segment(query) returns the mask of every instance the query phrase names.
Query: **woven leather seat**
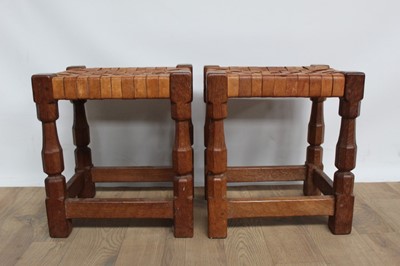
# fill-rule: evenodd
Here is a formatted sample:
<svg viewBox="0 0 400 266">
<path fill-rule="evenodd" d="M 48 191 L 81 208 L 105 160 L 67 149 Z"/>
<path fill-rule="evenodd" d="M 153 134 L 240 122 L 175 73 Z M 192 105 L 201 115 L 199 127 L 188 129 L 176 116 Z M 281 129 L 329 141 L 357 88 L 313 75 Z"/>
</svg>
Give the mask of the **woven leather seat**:
<svg viewBox="0 0 400 266">
<path fill-rule="evenodd" d="M 333 97 L 343 96 L 344 88 L 344 74 L 325 65 L 314 65 L 307 67 L 211 67 L 207 68 L 207 72 L 214 72 L 225 73 L 227 77 L 228 97 Z"/>
<path fill-rule="evenodd" d="M 157 68 L 86 68 L 70 69 L 66 71 L 58 73 L 52 80 L 53 91 L 55 99 L 66 99 L 70 100 L 79 99 L 130 99 L 151 98 L 166 99 L 170 97 L 170 89 L 169 85 L 171 73 L 175 73 L 183 70 L 170 67 L 159 67 Z"/>
</svg>

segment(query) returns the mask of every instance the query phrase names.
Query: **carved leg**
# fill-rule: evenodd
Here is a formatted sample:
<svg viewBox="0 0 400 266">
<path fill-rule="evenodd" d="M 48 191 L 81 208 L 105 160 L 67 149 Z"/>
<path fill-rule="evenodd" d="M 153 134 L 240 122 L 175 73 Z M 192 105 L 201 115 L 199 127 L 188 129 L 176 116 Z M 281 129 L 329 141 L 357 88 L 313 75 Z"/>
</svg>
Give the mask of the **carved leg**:
<svg viewBox="0 0 400 266">
<path fill-rule="evenodd" d="M 192 118 L 190 118 L 189 131 L 190 129 L 190 141 L 192 147 L 194 143 L 194 129 L 193 125 Z M 189 69 L 193 77 L 193 66 L 190 64 L 180 64 L 176 66 L 178 67 L 177 68 Z M 192 176 L 194 176 L 194 162 L 192 159 Z M 191 88 L 193 88 L 193 79 L 191 79 Z M 194 182 L 192 182 L 192 189 L 194 193 Z M 192 158 L 194 158 L 194 153 L 192 148 Z M 191 97 L 191 102 L 192 100 L 192 95 Z M 194 194 L 193 195 L 194 197 Z"/>
<path fill-rule="evenodd" d="M 34 93 L 34 97 L 37 107 L 38 119 L 42 122 L 43 136 L 43 140 L 42 159 L 44 172 L 49 176 L 45 179 L 46 197 L 46 205 L 49 231 L 50 237 L 66 237 L 70 234 L 72 227 L 71 220 L 66 218 L 65 205 L 65 200 L 67 196 L 66 189 L 66 183 L 65 178 L 62 174 L 64 167 L 63 155 L 62 148 L 59 142 L 56 125 L 56 121 L 58 118 L 58 106 L 56 101 L 52 100 L 51 76 L 38 75 L 32 77 L 32 84 Z"/>
<path fill-rule="evenodd" d="M 84 104 L 85 104 L 86 100 L 82 100 L 78 101 L 72 101 L 73 105 L 74 113 L 74 121 L 73 128 L 74 144 L 76 145 L 75 154 L 76 171 L 85 171 L 83 183 L 83 188 L 78 196 L 84 198 L 90 198 L 95 196 L 95 185 L 92 181 L 91 174 L 91 169 L 93 165 L 91 155 L 91 150 L 88 146 L 90 142 L 90 137 L 89 126 L 87 122 Z"/>
<path fill-rule="evenodd" d="M 191 108 L 192 94 L 191 81 L 192 77 L 190 72 L 181 71 L 176 73 L 171 73 L 171 103 L 172 107 L 171 111 L 172 117 L 175 121 L 175 142 L 173 150 L 173 167 L 176 174 L 174 181 L 174 233 L 175 237 L 193 237 L 193 150 L 191 144 Z"/>
<path fill-rule="evenodd" d="M 329 227 L 333 234 L 347 234 L 351 233 L 354 203 L 353 189 L 354 185 L 354 175 L 351 171 L 355 168 L 356 160 L 356 152 L 357 148 L 356 144 L 355 133 L 356 119 L 359 115 L 360 102 L 363 97 L 364 83 L 365 77 L 363 73 L 347 73 L 346 78 L 345 93 L 344 97 L 340 99 L 339 113 L 342 118 L 339 139 L 336 148 L 336 157 L 335 164 L 338 169 L 334 176 L 335 213 L 334 216 L 329 217 Z"/>
<path fill-rule="evenodd" d="M 227 117 L 227 81 L 225 76 L 216 74 L 209 74 L 207 81 L 207 113 L 211 116 L 208 124 L 207 137 L 206 161 L 207 165 L 207 182 L 208 216 L 208 236 L 211 238 L 225 238 L 227 235 L 227 200 L 226 189 L 227 181 L 226 177 L 227 161 L 227 152 L 225 143 L 223 119 Z"/>
<path fill-rule="evenodd" d="M 312 98 L 312 109 L 309 123 L 308 128 L 308 143 L 310 144 L 307 148 L 307 157 L 306 161 L 307 169 L 307 175 L 304 184 L 303 189 L 304 195 L 310 196 L 313 195 L 320 195 L 320 192 L 313 182 L 312 177 L 313 170 L 310 164 L 323 170 L 323 165 L 322 161 L 323 155 L 323 149 L 321 146 L 324 140 L 324 122 L 323 103 L 325 100 L 325 98 Z"/>
</svg>

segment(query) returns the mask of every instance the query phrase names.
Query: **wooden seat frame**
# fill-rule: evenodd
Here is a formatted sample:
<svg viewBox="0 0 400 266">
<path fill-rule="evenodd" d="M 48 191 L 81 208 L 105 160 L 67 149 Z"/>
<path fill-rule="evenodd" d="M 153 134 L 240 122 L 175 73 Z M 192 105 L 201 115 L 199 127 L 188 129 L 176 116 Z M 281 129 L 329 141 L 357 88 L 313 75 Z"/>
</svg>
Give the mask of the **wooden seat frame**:
<svg viewBox="0 0 400 266">
<path fill-rule="evenodd" d="M 72 229 L 72 219 L 79 218 L 161 218 L 174 219 L 174 237 L 193 237 L 193 128 L 191 118 L 192 86 L 192 67 L 188 65 L 177 65 L 177 71 L 170 72 L 169 85 L 170 89 L 171 113 L 172 118 L 175 122 L 175 141 L 172 153 L 173 167 L 95 167 L 92 162 L 91 155 L 89 131 L 84 105 L 87 99 L 71 99 L 73 106 L 74 113 L 73 136 L 76 147 L 75 151 L 76 171 L 68 183 L 63 175 L 64 165 L 62 148 L 59 142 L 56 125 L 58 117 L 58 100 L 53 96 L 52 80 L 57 74 L 32 75 L 32 83 L 34 98 L 37 108 L 38 119 L 42 122 L 43 134 L 43 140 L 42 159 L 44 172 L 48 175 L 45 180 L 47 216 L 50 236 L 59 238 L 68 237 Z M 173 199 L 124 199 L 94 198 L 96 193 L 95 182 L 167 182 L 173 182 Z M 69 67 L 67 70 L 85 68 L 83 67 Z"/>
<path fill-rule="evenodd" d="M 322 160 L 323 150 L 321 146 L 324 136 L 323 97 L 303 96 L 312 100 L 312 108 L 310 120 L 308 127 L 308 144 L 306 160 L 305 165 L 293 166 L 237 167 L 227 167 L 227 149 L 225 143 L 224 120 L 227 116 L 227 103 L 229 97 L 227 72 L 218 70 L 218 66 L 205 66 L 204 71 L 204 100 L 207 105 L 204 131 L 205 141 L 205 191 L 208 207 L 208 237 L 213 238 L 225 238 L 227 234 L 227 219 L 261 217 L 315 216 L 329 216 L 329 228 L 333 234 L 347 234 L 351 233 L 354 203 L 353 187 L 354 183 L 354 175 L 351 171 L 355 168 L 356 158 L 355 123 L 356 119 L 359 115 L 360 103 L 363 97 L 365 74 L 357 72 L 344 72 L 344 94 L 340 97 L 339 114 L 341 118 L 341 124 L 339 138 L 336 148 L 335 166 L 339 169 L 335 172 L 333 181 L 324 173 Z M 304 181 L 303 191 L 305 196 L 295 197 L 284 197 L 231 199 L 227 197 L 227 182 L 295 181 L 297 180 Z"/>
</svg>

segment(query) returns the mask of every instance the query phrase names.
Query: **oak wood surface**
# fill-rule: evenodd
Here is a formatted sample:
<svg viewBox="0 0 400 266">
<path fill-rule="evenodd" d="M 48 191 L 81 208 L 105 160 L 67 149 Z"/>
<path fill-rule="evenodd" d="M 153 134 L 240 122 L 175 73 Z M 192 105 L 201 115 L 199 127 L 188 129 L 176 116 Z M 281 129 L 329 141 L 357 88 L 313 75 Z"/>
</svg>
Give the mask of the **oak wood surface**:
<svg viewBox="0 0 400 266">
<path fill-rule="evenodd" d="M 77 171 L 68 181 L 66 185 L 67 189 L 68 196 L 69 198 L 73 198 L 78 196 L 82 190 L 84 185 L 84 176 L 85 172 L 83 171 Z"/>
<path fill-rule="evenodd" d="M 239 167 L 228 167 L 226 173 L 228 182 L 252 182 L 275 181 L 297 181 L 305 179 L 306 170 L 306 166 L 301 165 L 297 166 L 269 166 Z"/>
<path fill-rule="evenodd" d="M 266 265 L 397 265 L 400 261 L 400 216 L 400 183 L 356 183 L 354 190 L 356 197 L 353 231 L 351 235 L 339 236 L 332 235 L 326 227 L 326 217 L 260 218 L 232 220 L 228 229 L 229 233 L 227 239 L 208 239 L 207 234 L 206 203 L 203 199 L 203 188 L 196 188 L 194 237 L 190 239 L 181 239 L 173 238 L 169 220 L 112 220 L 74 221 L 75 227 L 68 239 L 53 239 L 48 236 L 43 199 L 43 188 L 0 188 L 0 238 L 0 265 L 132 265 Z M 265 186 L 232 188 L 229 196 L 233 198 L 300 195 L 301 185 L 289 186 Z M 173 197 L 169 189 L 118 189 L 114 190 L 106 189 L 98 191 L 99 197 L 136 197 L 140 198 Z"/>
<path fill-rule="evenodd" d="M 43 171 L 48 175 L 45 180 L 46 196 L 46 206 L 48 222 L 49 234 L 54 237 L 65 237 L 69 235 L 72 229 L 71 220 L 67 219 L 65 213 L 65 200 L 67 196 L 66 180 L 62 173 L 64 169 L 63 151 L 58 138 L 56 122 L 59 116 L 58 111 L 58 103 L 54 100 L 52 82 L 53 75 L 34 75 L 32 78 L 32 87 L 37 110 L 37 116 L 42 124 L 43 139 L 42 148 L 42 159 Z"/>
<path fill-rule="evenodd" d="M 125 199 L 105 198 L 98 198 L 94 199 L 66 199 L 66 216 L 69 218 L 173 218 L 173 206 L 172 201 L 164 200 L 147 200 L 135 198 L 136 199 L 131 199 L 123 198 Z"/>
<path fill-rule="evenodd" d="M 91 172 L 93 181 L 98 182 L 173 182 L 174 173 L 173 169 L 170 167 L 92 167 Z"/>
<path fill-rule="evenodd" d="M 90 170 L 93 166 L 91 152 L 91 150 L 88 146 L 90 142 L 90 131 L 88 122 L 86 117 L 85 104 L 86 100 L 79 100 L 75 101 L 72 101 L 73 107 L 73 114 L 74 118 L 73 123 L 73 135 L 74 145 L 76 146 L 75 153 L 75 171 L 83 171 L 82 184 L 81 190 L 78 194 L 79 197 L 90 198 L 95 196 L 95 185 L 92 179 L 91 172 Z M 71 67 L 68 69 L 76 69 Z"/>
<path fill-rule="evenodd" d="M 340 98 L 339 111 L 341 118 L 341 123 L 339 136 L 336 148 L 335 165 L 338 169 L 334 175 L 333 186 L 335 197 L 335 215 L 329 218 L 328 226 L 334 234 L 348 234 L 351 232 L 353 215 L 354 201 L 353 189 L 355 176 L 351 171 L 355 168 L 356 162 L 357 147 L 356 142 L 356 119 L 360 114 L 360 104 L 363 97 L 364 91 L 365 73 L 349 72 L 345 74 L 345 88 L 344 97 Z"/>
<path fill-rule="evenodd" d="M 193 131 L 191 107 L 191 103 L 193 98 L 192 81 L 192 69 L 190 66 L 190 73 L 184 70 L 173 72 L 170 77 L 170 86 L 171 116 L 175 123 L 175 139 L 172 154 L 172 165 L 175 175 L 173 181 L 173 190 L 174 194 L 173 205 L 174 237 L 193 237 L 193 191 L 194 187 L 193 172 Z"/>
<path fill-rule="evenodd" d="M 334 194 L 333 187 L 333 182 L 321 169 L 315 168 L 313 171 L 312 175 L 313 181 L 317 188 L 325 195 L 332 195 Z"/>
<path fill-rule="evenodd" d="M 324 132 L 325 128 L 324 121 L 324 109 L 323 109 L 325 98 L 311 98 L 312 104 L 310 119 L 308 126 L 308 135 L 307 140 L 309 144 L 307 148 L 306 157 L 306 164 L 310 166 L 312 163 L 313 167 L 307 167 L 307 173 L 305 183 L 304 181 L 303 191 L 305 195 L 320 195 L 318 188 L 314 183 L 313 176 L 313 168 L 323 169 L 323 151 L 322 144 L 324 140 Z"/>
<path fill-rule="evenodd" d="M 333 196 L 311 196 L 307 197 L 280 197 L 262 198 L 256 199 L 252 198 L 236 199 L 228 199 L 228 218 L 240 218 L 263 217 L 279 217 L 302 216 L 334 215 L 334 211 L 333 204 L 334 200 Z"/>
<path fill-rule="evenodd" d="M 226 237 L 227 231 L 227 199 L 226 195 L 227 191 L 227 178 L 226 174 L 227 166 L 227 151 L 225 142 L 224 127 L 223 121 L 227 116 L 227 102 L 228 98 L 227 89 L 227 77 L 222 73 L 215 72 L 206 76 L 206 93 L 205 97 L 207 104 L 206 121 L 209 120 L 206 133 L 208 136 L 206 140 L 206 174 L 207 178 L 206 182 L 207 192 L 209 237 L 216 238 Z"/>
</svg>

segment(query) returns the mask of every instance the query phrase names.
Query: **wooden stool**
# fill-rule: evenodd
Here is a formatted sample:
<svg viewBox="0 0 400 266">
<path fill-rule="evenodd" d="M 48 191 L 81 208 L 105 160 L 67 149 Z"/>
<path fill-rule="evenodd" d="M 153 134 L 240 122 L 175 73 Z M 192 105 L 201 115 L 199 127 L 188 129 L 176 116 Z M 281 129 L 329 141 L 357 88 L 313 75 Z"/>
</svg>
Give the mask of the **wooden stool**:
<svg viewBox="0 0 400 266">
<path fill-rule="evenodd" d="M 46 194 L 46 205 L 50 237 L 67 237 L 72 229 L 71 219 L 78 218 L 165 218 L 174 219 L 174 237 L 193 237 L 193 143 L 191 115 L 192 87 L 192 67 L 188 65 L 180 65 L 175 68 L 101 68 L 69 67 L 66 71 L 55 74 L 37 75 L 32 76 L 32 83 L 34 98 L 37 108 L 38 119 L 42 121 L 43 133 L 43 145 L 42 156 L 44 172 L 49 176 L 45 179 Z M 91 99 L 171 99 L 171 114 L 176 126 L 175 141 L 172 154 L 173 162 L 172 168 L 148 167 L 94 167 L 91 158 L 89 127 L 86 119 L 84 103 Z M 174 197 L 170 200 L 116 199 L 95 198 L 95 182 L 167 182 L 173 182 Z M 74 175 L 67 183 L 62 173 L 64 169 L 63 155 L 57 134 L 56 123 L 58 116 L 58 100 L 71 100 L 74 108 L 74 121 L 73 130 L 75 149 L 76 170 Z"/>
<path fill-rule="evenodd" d="M 329 228 L 335 234 L 347 234 L 351 233 L 354 199 L 353 193 L 354 177 L 352 171 L 356 164 L 355 119 L 359 116 L 360 102 L 363 97 L 365 75 L 362 73 L 337 71 L 326 66 L 315 66 L 306 67 L 230 67 L 206 66 L 204 70 L 205 77 L 205 102 L 207 103 L 205 129 L 205 169 L 206 197 L 208 201 L 208 234 L 210 238 L 223 238 L 227 236 L 227 220 L 237 218 L 265 217 L 305 216 L 329 215 Z M 249 167 L 227 167 L 227 151 L 225 143 L 223 122 L 227 115 L 227 98 L 240 98 L 242 97 L 306 97 L 312 99 L 312 108 L 308 131 L 308 145 L 305 165 L 297 166 Z M 227 199 L 227 182 L 283 181 L 304 180 L 303 192 L 305 196 L 253 199 Z M 342 118 L 339 139 L 337 144 L 335 165 L 338 169 L 335 173 L 333 182 L 323 171 L 322 157 L 323 151 L 322 147 L 324 132 L 323 103 L 326 97 L 340 97 L 339 114 Z"/>
</svg>

